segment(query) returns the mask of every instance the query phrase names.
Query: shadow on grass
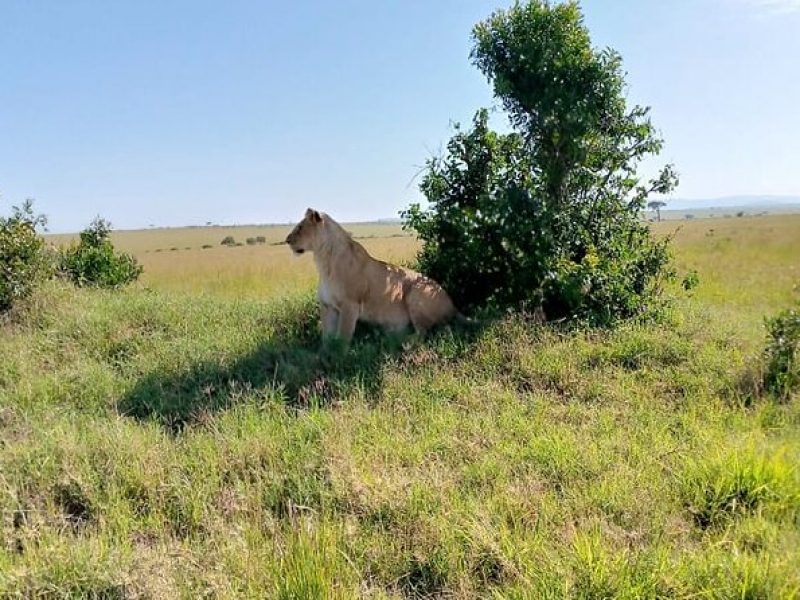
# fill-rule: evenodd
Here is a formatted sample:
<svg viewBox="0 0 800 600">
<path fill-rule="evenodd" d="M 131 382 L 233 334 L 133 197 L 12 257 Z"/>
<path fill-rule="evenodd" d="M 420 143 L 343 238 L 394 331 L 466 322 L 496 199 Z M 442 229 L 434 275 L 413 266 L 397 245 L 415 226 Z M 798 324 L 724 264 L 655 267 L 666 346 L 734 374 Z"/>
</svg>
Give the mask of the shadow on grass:
<svg viewBox="0 0 800 600">
<path fill-rule="evenodd" d="M 280 397 L 287 405 L 299 408 L 329 405 L 347 393 L 359 389 L 366 398 L 375 398 L 381 391 L 383 367 L 386 362 L 400 355 L 406 345 L 429 345 L 436 338 L 437 333 L 423 341 L 416 341 L 408 336 L 386 335 L 379 329 L 359 323 L 353 343 L 349 349 L 335 344 L 322 348 L 315 311 L 303 311 L 285 316 L 274 323 L 273 333 L 252 351 L 227 364 L 211 360 L 201 362 L 179 372 L 155 371 L 140 379 L 120 400 L 117 408 L 121 414 L 143 420 L 155 419 L 171 432 L 178 432 L 188 425 L 202 421 L 210 414 L 244 402 L 267 401 Z M 477 329 L 447 328 L 463 343 L 473 338 Z"/>
</svg>

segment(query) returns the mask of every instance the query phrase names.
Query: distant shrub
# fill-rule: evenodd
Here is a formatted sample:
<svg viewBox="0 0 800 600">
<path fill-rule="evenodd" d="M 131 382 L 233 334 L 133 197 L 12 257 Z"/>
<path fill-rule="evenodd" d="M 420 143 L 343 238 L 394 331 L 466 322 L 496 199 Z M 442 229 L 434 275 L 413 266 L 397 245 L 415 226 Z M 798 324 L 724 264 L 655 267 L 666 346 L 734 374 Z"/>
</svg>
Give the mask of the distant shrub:
<svg viewBox="0 0 800 600">
<path fill-rule="evenodd" d="M 772 318 L 767 320 L 768 340 L 765 350 L 766 366 L 764 376 L 764 385 L 766 389 L 780 398 L 788 398 L 791 393 L 800 387 L 800 303 L 795 307 L 784 311 Z"/>
<path fill-rule="evenodd" d="M 36 228 L 46 224 L 46 217 L 33 214 L 32 200 L 26 200 L 21 207 L 14 206 L 10 217 L 0 217 L 0 312 L 5 312 L 18 302 L 29 297 L 37 285 L 52 273 L 52 262 L 48 256 L 42 239 L 37 233 Z"/>
<path fill-rule="evenodd" d="M 80 234 L 80 241 L 62 251 L 60 265 L 60 270 L 79 286 L 87 285 L 103 287 L 117 287 L 136 281 L 143 269 L 130 254 L 116 252 L 110 239 L 111 223 L 98 217 L 85 229 Z"/>
<path fill-rule="evenodd" d="M 177 247 L 172 247 L 171 246 L 170 251 L 177 251 L 180 249 Z"/>
<path fill-rule="evenodd" d="M 256 239 L 256 243 L 261 244 L 265 244 L 266 242 L 266 237 L 264 236 L 256 236 L 255 241 Z"/>
<path fill-rule="evenodd" d="M 691 220 L 695 218 L 695 215 L 693 214 L 685 214 L 684 216 L 686 220 Z"/>
<path fill-rule="evenodd" d="M 202 244 L 202 249 L 209 249 L 213 247 L 211 244 L 204 244 L 203 246 Z"/>
<path fill-rule="evenodd" d="M 229 235 L 224 238 L 223 239 L 220 243 L 221 245 L 228 246 L 235 246 L 236 244 L 234 237 Z"/>
<path fill-rule="evenodd" d="M 745 213 L 743 212 L 745 211 L 740 211 L 736 213 L 736 217 L 743 217 Z"/>
<path fill-rule="evenodd" d="M 249 245 L 256 245 L 257 242 L 255 238 L 253 237 L 250 237 L 246 238 L 246 244 Z"/>
<path fill-rule="evenodd" d="M 237 242 L 233 244 L 233 246 L 238 247 L 240 247 L 244 245 L 244 244 L 240 242 Z"/>
</svg>

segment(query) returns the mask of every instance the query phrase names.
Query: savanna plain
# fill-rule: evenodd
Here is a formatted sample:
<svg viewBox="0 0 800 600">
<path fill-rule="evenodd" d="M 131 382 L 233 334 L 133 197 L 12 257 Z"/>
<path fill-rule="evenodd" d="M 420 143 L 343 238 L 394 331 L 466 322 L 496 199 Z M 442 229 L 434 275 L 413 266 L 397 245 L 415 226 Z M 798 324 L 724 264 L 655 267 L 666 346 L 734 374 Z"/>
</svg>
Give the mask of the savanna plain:
<svg viewBox="0 0 800 600">
<path fill-rule="evenodd" d="M 777 401 L 758 390 L 767 317 L 795 303 L 800 279 L 800 214 L 653 223 L 657 235 L 672 234 L 677 278 L 665 288 L 671 304 L 662 318 L 605 330 L 505 316 L 466 330 L 445 328 L 424 339 L 391 337 L 361 326 L 349 351 L 320 354 L 312 259 L 279 246 L 289 227 L 209 227 L 114 233 L 116 247 L 136 254 L 145 271 L 136 286 L 110 291 L 80 289 L 55 281 L 40 290 L 27 310 L 0 326 L 0 597 L 139 598 L 791 598 L 800 595 L 800 415 L 797 397 Z M 418 243 L 395 225 L 348 226 L 372 254 L 396 262 L 412 262 Z M 263 235 L 263 243 L 220 246 L 228 234 L 240 242 Z M 696 270 L 698 285 L 680 285 Z"/>
</svg>

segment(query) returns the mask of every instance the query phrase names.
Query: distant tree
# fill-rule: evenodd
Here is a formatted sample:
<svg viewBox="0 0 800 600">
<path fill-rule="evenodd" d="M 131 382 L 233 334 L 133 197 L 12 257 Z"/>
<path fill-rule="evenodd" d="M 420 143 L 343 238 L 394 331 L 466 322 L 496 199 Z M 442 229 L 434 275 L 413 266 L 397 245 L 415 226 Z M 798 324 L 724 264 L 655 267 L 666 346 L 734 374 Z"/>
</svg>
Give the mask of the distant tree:
<svg viewBox="0 0 800 600">
<path fill-rule="evenodd" d="M 266 242 L 266 237 L 264 236 L 256 236 L 256 238 L 255 239 L 258 244 L 265 244 Z"/>
<path fill-rule="evenodd" d="M 543 310 L 548 317 L 576 316 L 603 323 L 636 314 L 653 305 L 669 261 L 668 242 L 654 239 L 639 217 L 650 195 L 668 193 L 678 181 L 672 168 L 667 166 L 650 182 L 637 176 L 639 162 L 663 147 L 644 107 L 627 107 L 621 58 L 614 50 L 594 48 L 577 2 L 530 0 L 495 13 L 474 27 L 471 58 L 493 87 L 495 96 L 509 117 L 512 133 L 497 133 L 489 127 L 489 111 L 479 109 L 470 128 L 457 127 L 442 156 L 428 160 L 420 188 L 429 205 L 412 204 L 403 214 L 406 228 L 413 229 L 424 244 L 418 258 L 419 268 L 458 294 L 458 303 L 465 309 L 486 306 L 502 309 Z"/>
<path fill-rule="evenodd" d="M 247 237 L 246 240 L 247 245 L 256 245 L 257 242 L 255 237 Z"/>
<path fill-rule="evenodd" d="M 695 215 L 693 214 L 685 214 L 685 219 L 690 220 L 695 218 Z"/>
<path fill-rule="evenodd" d="M 661 208 L 665 207 L 666 203 L 662 201 L 651 201 L 647 203 L 647 207 L 651 210 L 655 211 L 657 215 L 657 221 L 661 222 L 660 212 Z"/>
<path fill-rule="evenodd" d="M 224 237 L 222 241 L 219 243 L 222 245 L 231 247 L 236 245 L 236 241 L 235 241 L 234 237 L 229 235 L 229 236 Z"/>
<path fill-rule="evenodd" d="M 744 216 L 744 211 L 738 211 L 735 216 L 740 218 Z"/>
</svg>

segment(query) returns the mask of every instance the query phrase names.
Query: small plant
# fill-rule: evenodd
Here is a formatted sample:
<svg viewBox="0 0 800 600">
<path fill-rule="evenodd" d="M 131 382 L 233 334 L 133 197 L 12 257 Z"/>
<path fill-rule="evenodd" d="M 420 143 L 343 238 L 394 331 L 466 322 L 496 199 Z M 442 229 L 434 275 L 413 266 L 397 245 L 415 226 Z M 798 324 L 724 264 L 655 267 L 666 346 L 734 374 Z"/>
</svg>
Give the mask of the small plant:
<svg viewBox="0 0 800 600">
<path fill-rule="evenodd" d="M 229 235 L 224 238 L 223 239 L 220 243 L 222 245 L 231 247 L 236 245 L 236 241 L 235 241 L 234 237 Z"/>
<path fill-rule="evenodd" d="M 764 376 L 764 387 L 778 398 L 787 399 L 792 392 L 800 388 L 800 332 L 800 303 L 795 307 L 784 311 L 772 318 L 767 320 L 768 340 L 765 352 L 766 366 Z"/>
<path fill-rule="evenodd" d="M 685 291 L 691 291 L 699 285 L 699 276 L 696 270 L 692 269 L 686 273 L 682 281 L 682 286 Z"/>
<path fill-rule="evenodd" d="M 256 242 L 256 238 L 252 237 L 248 237 L 247 239 L 246 237 L 246 244 L 249 245 L 256 245 L 257 241 Z"/>
<path fill-rule="evenodd" d="M 5 312 L 18 302 L 30 296 L 37 285 L 52 273 L 52 263 L 49 259 L 45 250 L 44 242 L 37 232 L 37 227 L 43 227 L 46 223 L 46 218 L 42 215 L 35 215 L 33 211 L 33 202 L 29 199 L 24 202 L 21 207 L 13 206 L 11 217 L 0 217 L 0 312 Z"/>
<path fill-rule="evenodd" d="M 202 249 L 211 249 L 213 246 L 210 244 L 203 244 L 202 247 Z"/>
<path fill-rule="evenodd" d="M 80 234 L 80 241 L 65 249 L 61 256 L 61 271 L 79 286 L 90 285 L 102 287 L 117 287 L 136 281 L 143 269 L 130 254 L 116 252 L 110 239 L 111 223 L 98 217 L 85 229 Z"/>
</svg>

